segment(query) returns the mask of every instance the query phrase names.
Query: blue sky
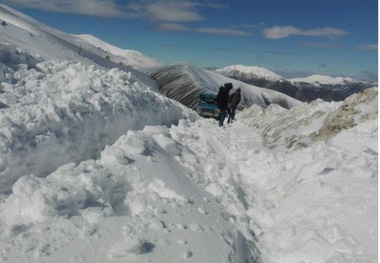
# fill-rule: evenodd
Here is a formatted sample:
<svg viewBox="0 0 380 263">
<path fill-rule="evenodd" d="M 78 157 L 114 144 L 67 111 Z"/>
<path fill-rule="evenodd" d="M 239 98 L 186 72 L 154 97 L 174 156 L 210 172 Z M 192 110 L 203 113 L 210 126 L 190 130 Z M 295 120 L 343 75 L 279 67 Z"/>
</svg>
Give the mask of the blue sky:
<svg viewBox="0 0 380 263">
<path fill-rule="evenodd" d="M 182 1 L 170 0 L 76 0 L 0 0 L 0 1 L 50 26 L 65 32 L 75 34 L 90 34 L 120 48 L 137 50 L 167 64 L 186 62 L 202 67 L 219 68 L 236 64 L 264 67 L 288 78 L 321 74 L 333 76 L 351 77 L 357 80 L 378 81 L 378 0 L 186 0 Z"/>
</svg>

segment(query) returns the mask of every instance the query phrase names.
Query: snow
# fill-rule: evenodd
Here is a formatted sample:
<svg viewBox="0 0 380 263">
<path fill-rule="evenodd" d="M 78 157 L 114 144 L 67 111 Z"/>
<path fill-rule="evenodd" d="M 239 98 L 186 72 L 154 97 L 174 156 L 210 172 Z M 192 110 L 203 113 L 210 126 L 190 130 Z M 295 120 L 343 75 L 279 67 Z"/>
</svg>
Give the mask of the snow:
<svg viewBox="0 0 380 263">
<path fill-rule="evenodd" d="M 157 93 L 157 87 L 148 76 L 131 69 L 107 68 L 111 64 L 97 65 L 87 59 L 71 57 L 72 50 L 58 49 L 54 60 L 52 52 L 45 58 L 44 52 L 52 48 L 49 40 L 40 41 L 40 53 L 23 49 L 30 36 L 18 27 L 10 25 L 0 29 L 10 32 L 18 41 L 0 44 L 0 262 L 158 262 L 234 262 L 378 262 L 378 89 L 370 88 L 343 101 L 330 103 L 319 100 L 295 105 L 289 110 L 273 104 L 265 108 L 255 105 L 237 112 L 236 121 L 231 125 L 220 128 L 215 120 L 200 118 L 191 110 Z"/>
<path fill-rule="evenodd" d="M 215 70 L 217 72 L 221 73 L 225 73 L 225 75 L 231 75 L 231 72 L 240 72 L 247 75 L 251 76 L 255 76 L 256 78 L 265 79 L 271 81 L 282 81 L 285 79 L 284 78 L 277 74 L 265 68 L 253 66 L 237 65 L 232 65 L 227 67 Z"/>
<path fill-rule="evenodd" d="M 206 70 L 186 63 L 181 63 L 172 65 L 161 67 L 151 73 L 151 76 L 160 83 L 160 90 L 172 98 L 191 108 L 195 108 L 198 101 L 198 94 L 200 90 L 207 93 L 216 94 L 218 93 L 220 87 L 227 83 L 233 84 L 233 92 L 240 87 L 242 96 L 240 105 L 241 107 L 248 106 L 255 104 L 265 107 L 269 104 L 274 103 L 280 104 L 283 108 L 291 108 L 301 104 L 301 102 L 291 97 L 279 92 L 273 90 L 265 89 L 252 85 L 247 84 L 241 81 L 228 78 L 213 71 Z"/>
<path fill-rule="evenodd" d="M 346 83 L 350 83 L 354 82 L 354 80 L 350 78 L 336 77 L 332 77 L 324 75 L 314 75 L 304 78 L 297 78 L 289 79 L 290 82 L 294 84 L 295 83 L 299 82 L 308 83 L 316 85 L 322 84 L 323 85 L 345 85 Z"/>
<path fill-rule="evenodd" d="M 38 57 L 42 57 L 46 60 L 51 60 L 64 62 L 69 61 L 80 62 L 87 65 L 95 65 L 106 68 L 114 68 L 127 69 L 137 75 L 142 71 L 147 70 L 160 64 L 154 60 L 143 55 L 139 51 L 127 50 L 123 51 L 92 36 L 79 36 L 68 34 L 52 28 L 37 21 L 5 5 L 0 4 L 0 8 L 1 20 L 7 24 L 0 27 L 0 42 L 11 43 L 33 55 Z M 136 71 L 130 69 L 131 67 L 140 70 Z M 117 52 L 114 54 L 108 52 L 108 51 Z"/>
<path fill-rule="evenodd" d="M 159 62 L 142 54 L 141 52 L 133 50 L 124 50 L 109 44 L 91 35 L 77 35 L 81 38 L 91 44 L 109 53 L 110 59 L 118 63 L 122 63 L 127 65 L 131 65 L 133 67 L 143 71 L 149 68 L 155 68 L 163 65 Z"/>
<path fill-rule="evenodd" d="M 8 183 L 27 173 L 32 173 L 38 176 L 42 176 L 55 170 L 58 166 L 71 161 L 78 161 L 96 156 L 106 144 L 112 143 L 129 129 L 141 129 L 146 125 L 158 124 L 163 125 L 176 124 L 183 115 L 181 108 L 163 97 L 157 97 L 147 84 L 128 73 L 115 69 L 105 71 L 98 69 L 93 66 L 86 67 L 82 65 L 68 62 L 44 62 L 36 65 L 34 70 L 22 69 L 15 71 L 5 65 L 6 73 L 5 82 L 2 86 L 1 102 L 4 108 L 0 118 L 2 137 L 0 137 L 2 158 L 0 163 L 1 171 L 1 184 L 0 191 L 8 190 Z M 10 46 L 8 54 L 14 55 L 14 47 Z M 25 60 L 22 53 L 17 61 Z M 40 156 L 36 156 L 35 151 L 40 152 Z"/>
</svg>

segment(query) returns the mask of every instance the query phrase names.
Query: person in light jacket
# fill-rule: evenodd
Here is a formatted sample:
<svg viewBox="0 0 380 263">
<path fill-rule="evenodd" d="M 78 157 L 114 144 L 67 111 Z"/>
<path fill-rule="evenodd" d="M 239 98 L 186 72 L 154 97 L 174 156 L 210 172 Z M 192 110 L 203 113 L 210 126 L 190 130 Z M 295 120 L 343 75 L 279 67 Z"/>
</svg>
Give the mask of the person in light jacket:
<svg viewBox="0 0 380 263">
<path fill-rule="evenodd" d="M 235 115 L 237 106 L 239 105 L 241 98 L 241 90 L 239 87 L 235 92 L 230 95 L 229 100 L 229 114 L 228 121 L 226 122 L 231 123 L 234 119 Z"/>
</svg>

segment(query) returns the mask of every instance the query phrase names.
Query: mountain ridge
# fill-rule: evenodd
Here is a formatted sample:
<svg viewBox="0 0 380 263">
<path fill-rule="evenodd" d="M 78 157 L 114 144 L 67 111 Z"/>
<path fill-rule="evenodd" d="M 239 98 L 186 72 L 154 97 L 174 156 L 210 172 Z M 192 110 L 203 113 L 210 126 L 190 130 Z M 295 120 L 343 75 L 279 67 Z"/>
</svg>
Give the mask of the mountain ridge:
<svg viewBox="0 0 380 263">
<path fill-rule="evenodd" d="M 74 35 L 84 40 L 98 48 L 110 54 L 109 59 L 117 63 L 121 63 L 143 71 L 147 68 L 152 68 L 162 66 L 162 64 L 156 60 L 145 55 L 138 51 L 134 50 L 122 49 L 112 45 L 92 35 L 86 34 L 80 35 Z M 143 67 L 140 66 L 142 63 Z"/>
<path fill-rule="evenodd" d="M 328 101 L 342 101 L 351 95 L 367 88 L 373 87 L 373 84 L 354 80 L 350 78 L 336 77 L 334 78 L 329 76 L 316 74 L 305 78 L 296 78 L 288 80 L 269 70 L 257 67 L 238 65 L 234 65 L 221 69 L 214 70 L 224 76 L 232 78 L 253 85 L 260 87 L 278 91 L 302 101 L 309 102 L 319 98 Z"/>
</svg>

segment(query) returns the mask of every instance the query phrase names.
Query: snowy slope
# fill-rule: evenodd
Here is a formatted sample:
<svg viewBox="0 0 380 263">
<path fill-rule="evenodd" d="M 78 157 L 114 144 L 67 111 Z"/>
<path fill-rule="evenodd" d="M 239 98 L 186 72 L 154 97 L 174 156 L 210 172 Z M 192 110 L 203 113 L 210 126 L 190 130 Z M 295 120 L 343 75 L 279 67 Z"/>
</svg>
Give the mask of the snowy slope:
<svg viewBox="0 0 380 263">
<path fill-rule="evenodd" d="M 328 85 L 345 85 L 345 84 L 354 82 L 354 80 L 350 78 L 346 78 L 338 77 L 334 78 L 329 76 L 323 75 L 314 75 L 304 78 L 296 78 L 290 79 L 288 80 L 294 84 L 301 82 L 313 84 L 317 86 L 321 84 Z"/>
<path fill-rule="evenodd" d="M 163 65 L 155 60 L 151 58 L 146 56 L 138 51 L 121 49 L 105 42 L 91 35 L 77 35 L 81 38 L 94 46 L 99 48 L 105 51 L 109 54 L 109 58 L 113 61 L 127 65 L 131 66 L 142 71 L 144 71 L 148 69 L 158 67 Z"/>
<path fill-rule="evenodd" d="M 261 88 L 244 83 L 240 81 L 225 77 L 215 72 L 206 70 L 195 66 L 184 63 L 183 63 L 162 67 L 151 73 L 152 78 L 156 80 L 159 84 L 161 92 L 169 97 L 174 99 L 191 108 L 195 108 L 198 98 L 199 92 L 204 92 L 217 94 L 220 86 L 224 85 L 226 83 L 232 83 L 234 88 L 232 92 L 239 88 L 242 90 L 242 101 L 240 106 L 245 106 L 255 104 L 264 107 L 272 103 L 276 103 L 285 108 L 291 108 L 301 103 L 298 100 L 279 92 Z"/>
<path fill-rule="evenodd" d="M 315 75 L 305 78 L 297 78 L 287 80 L 276 74 L 266 69 L 239 65 L 236 65 L 216 70 L 221 75 L 241 81 L 245 83 L 280 92 L 297 99 L 301 101 L 310 102 L 316 99 L 322 99 L 326 101 L 342 101 L 353 94 L 374 86 L 373 84 L 357 81 L 350 78 L 345 78 L 339 77 L 333 78 L 329 76 L 319 75 Z"/>
<path fill-rule="evenodd" d="M 146 68 L 150 68 L 158 63 L 137 51 L 128 50 L 123 53 L 122 50 L 102 42 L 94 37 L 86 36 L 86 37 L 67 34 L 43 24 L 5 5 L 0 4 L 0 19 L 6 23 L 6 26 L 0 26 L 0 42 L 11 43 L 17 47 L 27 51 L 33 55 L 40 55 L 42 59 L 47 60 L 68 61 L 66 60 L 80 62 L 89 65 L 95 64 L 101 67 L 110 68 L 116 68 L 129 70 L 131 66 L 139 70 Z M 116 52 L 113 56 L 109 51 Z M 123 55 L 127 55 L 127 57 L 120 57 Z M 139 73 L 135 71 L 136 76 Z"/>
<path fill-rule="evenodd" d="M 374 87 L 374 84 L 372 84 L 365 82 L 356 81 L 350 78 L 346 78 L 338 77 L 334 78 L 329 76 L 321 75 L 315 75 L 305 78 L 297 78 L 289 80 L 293 85 L 300 89 L 300 91 L 310 96 L 310 94 L 320 94 L 319 97 L 328 101 L 334 100 L 337 101 L 341 101 L 355 93 L 357 93 L 368 88 Z"/>
<path fill-rule="evenodd" d="M 1 20 L 7 24 L 1 27 L 0 39 L 2 42 L 14 44 L 19 48 L 26 50 L 33 55 L 40 55 L 47 60 L 61 60 L 59 61 L 72 60 L 81 61 L 85 63 L 87 60 L 78 55 L 80 44 L 76 42 L 74 37 L 47 26 L 21 13 L 2 4 L 0 4 L 0 8 Z M 81 40 L 78 37 L 77 40 Z"/>
</svg>

